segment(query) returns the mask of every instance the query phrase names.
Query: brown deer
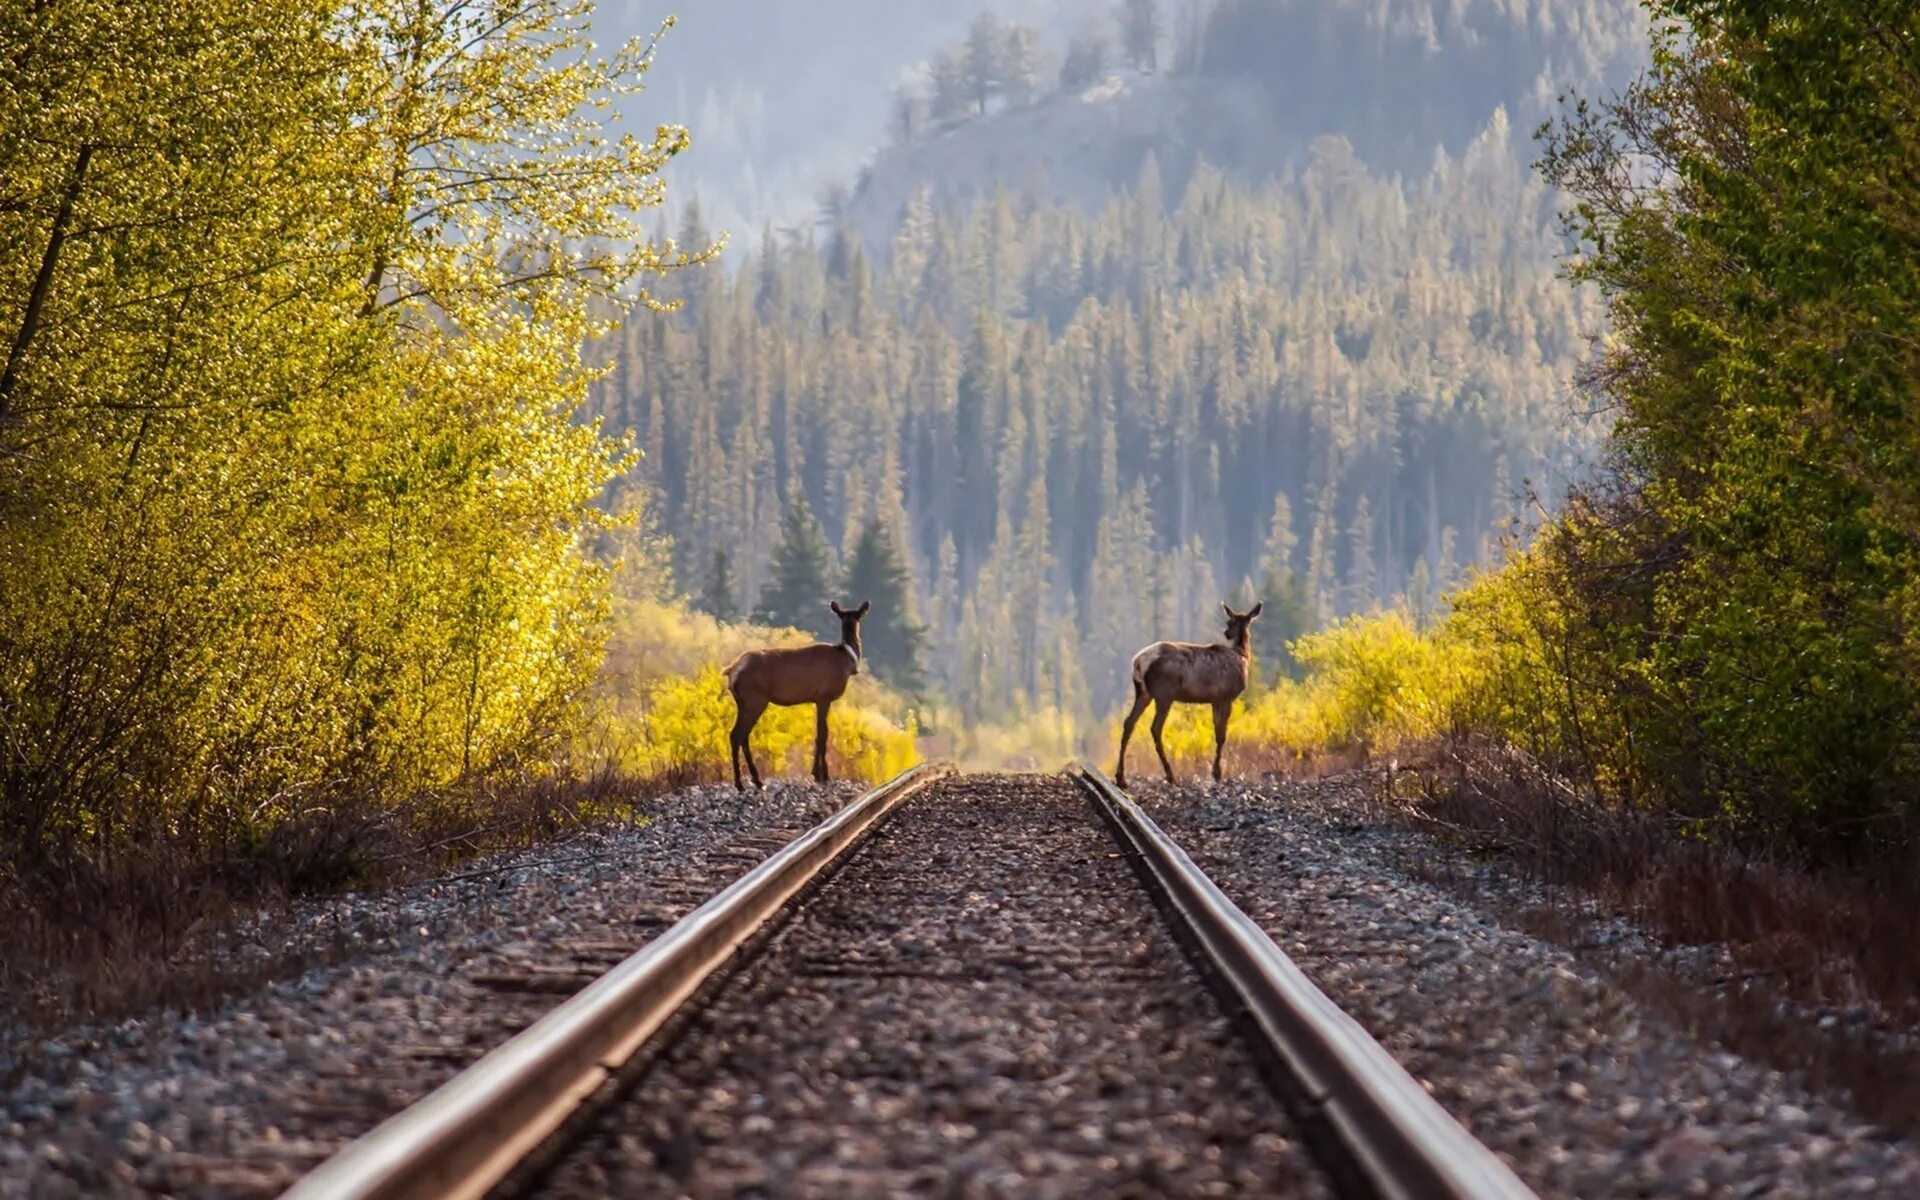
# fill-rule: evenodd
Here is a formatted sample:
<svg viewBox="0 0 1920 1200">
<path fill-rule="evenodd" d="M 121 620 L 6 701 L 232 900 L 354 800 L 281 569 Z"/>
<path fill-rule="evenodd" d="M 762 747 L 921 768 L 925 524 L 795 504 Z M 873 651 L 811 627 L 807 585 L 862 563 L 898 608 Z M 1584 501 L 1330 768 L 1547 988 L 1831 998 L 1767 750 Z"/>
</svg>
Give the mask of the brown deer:
<svg viewBox="0 0 1920 1200">
<path fill-rule="evenodd" d="M 1162 641 L 1148 646 L 1133 657 L 1131 667 L 1133 703 L 1122 729 L 1115 782 L 1125 787 L 1127 744 L 1141 714 L 1151 700 L 1156 709 L 1151 728 L 1154 744 L 1169 783 L 1176 782 L 1173 769 L 1161 737 L 1173 702 L 1211 704 L 1215 738 L 1212 778 L 1221 780 L 1221 760 L 1233 702 L 1246 690 L 1251 664 L 1249 625 L 1263 611 L 1261 602 L 1243 614 L 1222 603 L 1227 619 L 1223 643 L 1208 645 Z"/>
<path fill-rule="evenodd" d="M 836 601 L 827 606 L 841 622 L 841 640 L 838 644 L 818 643 L 804 647 L 755 650 L 740 655 L 724 672 L 726 690 L 734 697 L 738 713 L 729 739 L 736 790 L 744 791 L 740 768 L 743 753 L 755 788 L 763 786 L 749 743 L 751 732 L 769 704 L 787 706 L 811 703 L 816 706 L 816 728 L 812 772 L 815 781 L 828 781 L 826 758 L 829 708 L 845 692 L 849 679 L 859 673 L 862 651 L 859 623 L 870 609 L 870 602 L 864 602 L 855 610 L 843 610 Z"/>
</svg>

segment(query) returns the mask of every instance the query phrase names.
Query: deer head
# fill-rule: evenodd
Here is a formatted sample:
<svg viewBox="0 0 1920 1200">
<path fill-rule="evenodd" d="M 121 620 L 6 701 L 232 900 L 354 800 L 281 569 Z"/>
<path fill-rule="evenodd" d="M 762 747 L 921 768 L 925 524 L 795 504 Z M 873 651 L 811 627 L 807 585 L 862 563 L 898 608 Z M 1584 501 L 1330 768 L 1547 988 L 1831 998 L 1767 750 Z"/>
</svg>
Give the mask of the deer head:
<svg viewBox="0 0 1920 1200">
<path fill-rule="evenodd" d="M 828 608 L 841 622 L 841 644 L 851 649 L 857 661 L 863 657 L 863 649 L 860 636 L 859 623 L 870 611 L 870 601 L 864 602 L 856 609 L 848 610 L 843 608 L 836 602 L 830 600 Z"/>
<path fill-rule="evenodd" d="M 1237 613 L 1230 606 L 1223 602 L 1221 606 L 1227 618 L 1227 622 L 1224 632 L 1225 639 L 1230 645 L 1240 646 L 1245 644 L 1250 623 L 1259 616 L 1263 609 L 1263 602 L 1258 603 L 1245 613 Z"/>
</svg>

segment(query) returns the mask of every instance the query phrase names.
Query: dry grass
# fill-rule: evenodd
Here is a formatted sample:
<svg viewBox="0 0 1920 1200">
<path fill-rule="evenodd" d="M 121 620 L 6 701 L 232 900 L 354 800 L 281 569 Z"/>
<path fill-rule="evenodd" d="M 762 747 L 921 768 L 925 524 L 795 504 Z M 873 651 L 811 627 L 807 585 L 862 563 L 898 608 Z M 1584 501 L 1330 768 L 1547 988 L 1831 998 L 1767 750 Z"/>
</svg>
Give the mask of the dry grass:
<svg viewBox="0 0 1920 1200">
<path fill-rule="evenodd" d="M 1862 1113 L 1892 1128 L 1920 1136 L 1920 872 L 1913 870 L 1915 839 L 1893 839 L 1843 862 L 1817 862 L 1740 841 L 1705 823 L 1605 804 L 1520 753 L 1476 739 L 1420 747 L 1383 771 L 1379 797 L 1396 815 L 1472 854 L 1492 857 L 1567 898 L 1584 899 L 1625 917 L 1668 947 L 1713 946 L 1715 967 L 1693 970 L 1652 963 L 1628 953 L 1599 955 L 1617 979 L 1712 1041 L 1799 1074 L 1816 1088 L 1845 1090 Z M 1592 906 L 1532 904 L 1517 915 L 1534 933 L 1591 952 Z"/>
<path fill-rule="evenodd" d="M 346 802 L 277 825 L 260 844 L 216 856 L 202 847 L 152 842 L 103 862 L 73 861 L 55 868 L 26 869 L 0 885 L 0 1029 L 51 1031 L 77 1022 L 119 1019 L 158 1007 L 203 1008 L 272 980 L 344 958 L 353 948 L 346 934 L 288 941 L 260 935 L 298 899 L 343 890 L 392 886 L 430 877 L 475 856 L 533 845 L 570 830 L 632 819 L 645 801 L 685 784 L 680 778 L 637 780 L 605 774 L 583 779 L 528 780 L 419 799 L 400 811 Z"/>
<path fill-rule="evenodd" d="M 1226 777 L 1315 779 L 1345 774 L 1367 766 L 1372 760 L 1364 749 L 1357 747 L 1299 749 L 1234 733 L 1232 729 L 1222 759 L 1223 773 Z M 1187 745 L 1169 738 L 1168 751 L 1178 779 L 1188 782 L 1210 778 L 1212 755 L 1210 739 L 1200 748 L 1190 739 Z M 1128 747 L 1129 777 L 1144 779 L 1162 779 L 1162 769 L 1153 744 L 1147 720 L 1143 719 Z M 1119 723 L 1117 719 L 1082 739 L 1080 751 L 1109 772 L 1116 762 Z M 1202 706 L 1178 706 L 1175 713 L 1186 711 L 1205 712 Z"/>
</svg>

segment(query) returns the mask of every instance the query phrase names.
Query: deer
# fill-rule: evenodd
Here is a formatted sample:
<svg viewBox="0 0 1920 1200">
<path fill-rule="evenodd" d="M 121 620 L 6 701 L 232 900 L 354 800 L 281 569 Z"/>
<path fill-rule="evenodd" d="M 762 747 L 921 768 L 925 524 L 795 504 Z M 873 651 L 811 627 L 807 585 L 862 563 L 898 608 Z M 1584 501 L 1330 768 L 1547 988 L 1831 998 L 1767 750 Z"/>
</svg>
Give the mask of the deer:
<svg viewBox="0 0 1920 1200">
<path fill-rule="evenodd" d="M 1250 623 L 1262 613 L 1263 602 L 1242 614 L 1221 603 L 1227 619 L 1223 643 L 1203 644 L 1160 641 L 1140 650 L 1131 661 L 1133 702 L 1122 728 L 1115 782 L 1126 787 L 1126 747 L 1140 716 L 1151 701 L 1156 707 L 1151 729 L 1155 748 L 1169 784 L 1176 782 L 1174 772 L 1161 737 L 1173 702 L 1212 705 L 1215 745 L 1211 777 L 1218 782 L 1222 777 L 1221 761 L 1233 702 L 1246 690 L 1251 666 Z"/>
<path fill-rule="evenodd" d="M 845 610 L 836 602 L 829 602 L 828 608 L 841 623 L 841 640 L 838 644 L 820 643 L 799 647 L 752 650 L 741 655 L 724 670 L 724 692 L 733 696 L 738 712 L 729 738 L 736 791 L 745 792 L 740 771 L 743 754 L 755 789 L 764 787 L 749 745 L 752 731 L 768 705 L 793 706 L 810 703 L 816 705 L 816 727 L 811 776 L 822 784 L 829 780 L 826 757 L 829 708 L 845 693 L 849 680 L 859 673 L 863 655 L 859 625 L 870 609 L 870 602 L 862 602 L 857 609 Z"/>
</svg>

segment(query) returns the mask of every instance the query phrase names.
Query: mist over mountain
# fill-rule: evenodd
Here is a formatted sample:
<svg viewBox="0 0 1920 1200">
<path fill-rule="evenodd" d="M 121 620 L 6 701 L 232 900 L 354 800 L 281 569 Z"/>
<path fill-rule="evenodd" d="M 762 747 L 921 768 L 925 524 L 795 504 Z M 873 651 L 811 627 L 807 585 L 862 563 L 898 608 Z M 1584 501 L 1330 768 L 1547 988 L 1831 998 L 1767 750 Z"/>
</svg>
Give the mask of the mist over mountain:
<svg viewBox="0 0 1920 1200">
<path fill-rule="evenodd" d="M 696 197 L 711 226 L 740 238 L 757 234 L 766 222 L 792 226 L 815 218 L 822 193 L 836 184 L 847 185 L 883 139 L 890 90 L 899 79 L 942 45 L 961 37 L 976 10 L 944 0 L 693 0 L 617 0 L 600 6 L 595 26 L 604 44 L 653 32 L 670 13 L 677 23 L 663 41 L 645 93 L 627 109 L 643 127 L 662 122 L 686 123 L 693 131 L 693 148 L 674 166 L 671 205 L 680 209 Z M 1043 0 L 1019 5 L 1023 19 L 1057 23 L 1079 0 Z"/>
<path fill-rule="evenodd" d="M 976 8 L 930 0 L 704 1 L 680 9 L 653 0 L 604 5 L 597 22 L 603 41 L 650 33 L 672 11 L 676 15 L 644 94 L 629 109 L 642 126 L 667 120 L 691 126 L 694 147 L 673 166 L 671 204 L 676 213 L 696 199 L 709 228 L 755 238 L 768 223 L 791 229 L 817 221 L 825 198 L 837 191 L 853 192 L 862 227 L 873 229 L 894 221 L 914 188 L 925 185 L 941 202 L 962 202 L 1002 185 L 1045 199 L 1097 203 L 1108 188 L 1132 183 L 1149 151 L 1174 192 L 1200 160 L 1255 182 L 1287 167 L 1302 167 L 1316 138 L 1341 136 L 1375 172 L 1423 174 L 1438 151 L 1457 156 L 1500 107 L 1516 130 L 1529 133 L 1565 89 L 1616 85 L 1645 60 L 1645 17 L 1634 0 L 1193 0 L 1159 5 L 1154 70 L 1135 70 L 1126 53 L 1123 9 L 1099 0 L 1053 0 Z M 983 12 L 1033 32 L 1033 96 L 1024 104 L 992 99 L 986 119 L 930 120 L 909 140 L 894 127 L 902 93 L 929 93 L 937 58 L 947 49 L 964 59 L 969 28 Z M 1099 67 L 1090 81 L 1063 81 L 1072 53 L 1098 45 Z"/>
</svg>

